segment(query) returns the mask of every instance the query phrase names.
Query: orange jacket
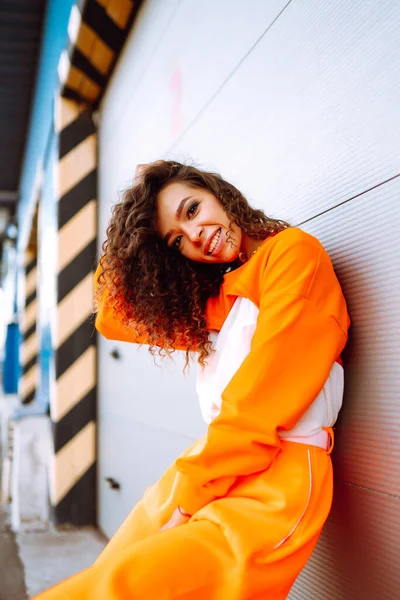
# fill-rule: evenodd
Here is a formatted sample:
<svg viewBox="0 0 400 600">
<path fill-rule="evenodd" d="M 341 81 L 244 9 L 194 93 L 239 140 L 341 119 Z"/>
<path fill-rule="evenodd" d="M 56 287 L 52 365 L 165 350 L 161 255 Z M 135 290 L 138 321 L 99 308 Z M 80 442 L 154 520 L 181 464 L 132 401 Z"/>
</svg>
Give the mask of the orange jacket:
<svg viewBox="0 0 400 600">
<path fill-rule="evenodd" d="M 350 323 L 343 294 L 328 255 L 318 240 L 297 228 L 290 228 L 264 241 L 261 247 L 249 261 L 234 271 L 226 273 L 219 297 L 209 300 L 207 307 L 207 323 L 209 329 L 220 329 L 236 297 L 246 297 L 258 306 L 260 310 L 250 352 L 223 392 L 221 413 L 210 425 L 201 451 L 193 456 L 177 459 L 176 466 L 181 475 L 175 490 L 176 503 L 191 515 L 217 497 L 225 496 L 238 477 L 266 470 L 282 447 L 277 432 L 278 428 L 290 430 L 315 399 L 324 385 L 334 361 L 338 359 L 347 341 L 347 332 Z M 129 332 L 124 330 L 118 316 L 112 313 L 105 298 L 100 306 L 96 322 L 97 329 L 108 338 L 129 341 Z M 144 333 L 140 340 L 144 344 L 146 340 Z"/>
</svg>

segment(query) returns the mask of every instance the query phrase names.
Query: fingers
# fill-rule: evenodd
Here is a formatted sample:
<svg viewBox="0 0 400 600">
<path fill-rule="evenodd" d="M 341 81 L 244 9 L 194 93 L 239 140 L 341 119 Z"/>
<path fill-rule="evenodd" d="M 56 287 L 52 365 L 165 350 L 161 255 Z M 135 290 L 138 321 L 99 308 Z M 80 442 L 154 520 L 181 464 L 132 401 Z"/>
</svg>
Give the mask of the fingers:
<svg viewBox="0 0 400 600">
<path fill-rule="evenodd" d="M 161 531 L 173 528 L 174 527 L 179 526 L 188 522 L 190 518 L 190 516 L 188 516 L 182 515 L 178 509 L 176 509 L 172 515 L 170 519 L 160 530 Z"/>
</svg>

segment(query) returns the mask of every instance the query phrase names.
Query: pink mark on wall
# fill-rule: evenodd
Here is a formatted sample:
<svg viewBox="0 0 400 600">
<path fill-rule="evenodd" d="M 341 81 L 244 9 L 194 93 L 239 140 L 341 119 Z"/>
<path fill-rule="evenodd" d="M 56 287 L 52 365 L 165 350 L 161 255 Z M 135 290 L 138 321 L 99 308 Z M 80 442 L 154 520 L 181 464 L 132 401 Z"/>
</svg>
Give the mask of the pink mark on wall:
<svg viewBox="0 0 400 600">
<path fill-rule="evenodd" d="M 171 76 L 169 87 L 173 98 L 170 128 L 171 135 L 175 137 L 179 134 L 183 127 L 183 123 L 184 121 L 182 111 L 183 83 L 183 75 L 180 67 L 177 67 Z"/>
</svg>

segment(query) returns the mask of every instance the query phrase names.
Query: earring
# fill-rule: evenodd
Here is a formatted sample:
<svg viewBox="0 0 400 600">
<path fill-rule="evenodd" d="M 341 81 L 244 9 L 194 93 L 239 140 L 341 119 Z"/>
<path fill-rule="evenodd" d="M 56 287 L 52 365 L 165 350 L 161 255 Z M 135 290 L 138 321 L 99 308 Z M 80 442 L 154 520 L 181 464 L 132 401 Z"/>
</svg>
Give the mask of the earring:
<svg viewBox="0 0 400 600">
<path fill-rule="evenodd" d="M 238 255 L 239 260 L 243 263 L 246 262 L 247 258 L 247 257 L 246 253 L 242 251 Z"/>
</svg>

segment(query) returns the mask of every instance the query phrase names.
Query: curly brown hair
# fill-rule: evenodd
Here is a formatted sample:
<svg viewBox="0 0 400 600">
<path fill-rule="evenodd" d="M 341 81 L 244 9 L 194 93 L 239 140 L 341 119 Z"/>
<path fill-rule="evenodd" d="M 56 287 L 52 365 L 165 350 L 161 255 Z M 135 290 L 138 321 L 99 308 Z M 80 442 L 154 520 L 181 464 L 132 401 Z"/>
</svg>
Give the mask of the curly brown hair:
<svg viewBox="0 0 400 600">
<path fill-rule="evenodd" d="M 160 356 L 170 355 L 175 349 L 186 347 L 186 367 L 193 352 L 198 352 L 198 362 L 203 365 L 211 350 L 206 324 L 206 300 L 219 294 L 224 274 L 229 269 L 227 264 L 209 264 L 191 261 L 170 247 L 156 234 L 156 197 L 168 183 L 183 182 L 193 187 L 207 190 L 217 198 L 230 218 L 230 224 L 235 223 L 251 237 L 262 240 L 281 231 L 290 225 L 284 221 L 268 218 L 263 211 L 251 207 L 241 192 L 218 174 L 204 171 L 192 166 L 173 161 L 158 160 L 142 167 L 132 186 L 125 190 L 121 202 L 114 205 L 106 234 L 101 261 L 102 271 L 99 277 L 96 299 L 98 305 L 106 286 L 112 308 L 121 314 L 123 325 L 136 335 L 146 330 L 150 351 L 154 356 L 157 346 Z M 229 268 L 235 268 L 239 263 L 230 263 Z"/>
</svg>

